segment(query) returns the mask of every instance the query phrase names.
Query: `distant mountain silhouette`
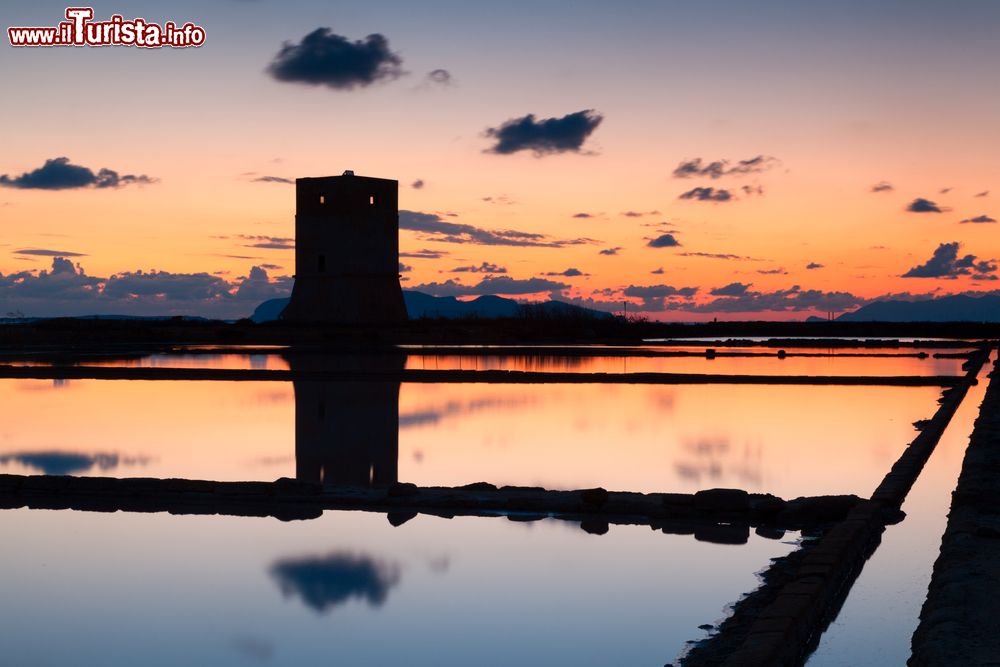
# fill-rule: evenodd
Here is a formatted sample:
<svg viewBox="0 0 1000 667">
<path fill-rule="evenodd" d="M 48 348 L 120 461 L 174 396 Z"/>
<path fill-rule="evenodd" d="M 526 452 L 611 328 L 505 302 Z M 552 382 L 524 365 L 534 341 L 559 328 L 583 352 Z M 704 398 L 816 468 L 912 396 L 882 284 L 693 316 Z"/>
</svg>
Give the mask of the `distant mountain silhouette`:
<svg viewBox="0 0 1000 667">
<path fill-rule="evenodd" d="M 979 297 L 960 295 L 945 296 L 927 300 L 911 301 L 885 300 L 872 303 L 838 317 L 837 321 L 854 322 L 980 322 L 1000 323 L 1000 293 L 989 293 Z"/>
<path fill-rule="evenodd" d="M 491 295 L 480 296 L 470 301 L 460 301 L 454 297 L 437 297 L 417 291 L 403 290 L 403 296 L 410 319 L 431 318 L 441 318 L 450 319 L 476 317 L 486 319 L 516 317 L 552 317 L 557 316 L 605 318 L 613 316 L 609 313 L 590 309 L 558 301 L 551 301 L 528 305 L 519 303 L 515 300 Z M 288 298 L 266 300 L 256 308 L 250 319 L 256 322 L 275 321 L 288 303 Z"/>
</svg>

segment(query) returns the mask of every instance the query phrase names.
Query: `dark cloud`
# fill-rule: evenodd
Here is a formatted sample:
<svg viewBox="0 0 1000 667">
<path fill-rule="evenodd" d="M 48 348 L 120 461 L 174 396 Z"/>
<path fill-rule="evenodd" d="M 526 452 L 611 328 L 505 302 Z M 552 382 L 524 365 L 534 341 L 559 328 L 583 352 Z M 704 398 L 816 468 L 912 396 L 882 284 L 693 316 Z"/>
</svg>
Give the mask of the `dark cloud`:
<svg viewBox="0 0 1000 667">
<path fill-rule="evenodd" d="M 264 263 L 259 265 L 260 268 L 270 271 L 273 270 L 281 270 L 284 266 L 273 264 L 268 263 Z"/>
<path fill-rule="evenodd" d="M 545 276 L 554 277 L 562 276 L 563 277 L 574 277 L 589 276 L 590 274 L 584 273 L 578 269 L 574 268 L 568 268 L 561 272 L 549 272 L 544 274 Z"/>
<path fill-rule="evenodd" d="M 345 37 L 333 33 L 330 28 L 318 28 L 304 37 L 299 44 L 285 42 L 266 70 L 274 78 L 280 81 L 326 86 L 334 89 L 345 90 L 368 86 L 380 81 L 394 80 L 404 74 L 401 57 L 391 51 L 387 40 L 382 34 L 372 34 L 363 39 L 352 42 Z"/>
<path fill-rule="evenodd" d="M 486 151 L 498 154 L 509 154 L 524 150 L 530 150 L 537 156 L 567 152 L 579 152 L 584 142 L 604 119 L 602 115 L 593 110 L 584 110 L 556 118 L 538 119 L 532 114 L 509 120 L 496 128 L 488 128 L 485 132 L 485 136 L 495 139 L 497 143 Z"/>
<path fill-rule="evenodd" d="M 665 273 L 663 267 L 660 267 L 656 269 L 651 271 L 651 274 L 657 275 L 661 275 Z"/>
<path fill-rule="evenodd" d="M 645 212 L 629 211 L 622 212 L 623 217 L 637 218 L 649 215 L 660 215 L 660 211 L 656 210 Z"/>
<path fill-rule="evenodd" d="M 598 254 L 609 256 L 614 256 L 618 254 L 624 248 L 620 247 L 611 247 L 613 248 L 608 248 L 600 250 Z"/>
<path fill-rule="evenodd" d="M 724 202 L 732 200 L 733 196 L 729 190 L 725 189 L 716 189 L 712 187 L 697 187 L 679 195 L 678 199 L 703 201 Z"/>
<path fill-rule="evenodd" d="M 957 242 L 941 243 L 928 261 L 911 269 L 901 276 L 905 278 L 937 278 L 954 279 L 960 276 L 970 276 L 978 280 L 996 280 L 997 264 L 987 260 L 979 260 L 975 255 L 969 254 L 959 258 L 959 251 L 961 244 Z"/>
<path fill-rule="evenodd" d="M 294 184 L 296 180 L 283 177 L 266 175 L 253 178 L 251 182 L 275 183 L 284 184 Z"/>
<path fill-rule="evenodd" d="M 478 266 L 473 265 L 469 266 L 460 266 L 451 270 L 452 273 L 480 273 L 503 274 L 507 274 L 507 268 L 487 262 L 484 262 Z"/>
<path fill-rule="evenodd" d="M 421 259 L 439 259 L 449 254 L 447 251 L 434 250 L 428 249 L 423 249 L 413 252 L 400 252 L 398 256 L 402 258 Z"/>
<path fill-rule="evenodd" d="M 412 270 L 412 266 L 407 265 L 399 261 L 398 266 L 398 272 L 401 273 L 411 272 Z"/>
<path fill-rule="evenodd" d="M 806 265 L 806 269 L 809 270 L 819 269 L 824 268 L 824 265 L 820 263 L 815 262 L 811 262 Z"/>
<path fill-rule="evenodd" d="M 940 194 L 947 194 L 951 192 L 953 188 L 951 187 L 940 188 Z"/>
<path fill-rule="evenodd" d="M 426 76 L 426 80 L 428 83 L 443 86 L 449 86 L 454 83 L 454 79 L 448 70 L 438 68 L 430 71 Z"/>
<path fill-rule="evenodd" d="M 740 160 L 731 166 L 729 160 L 718 160 L 704 163 L 701 157 L 682 161 L 673 171 L 673 178 L 680 178 L 706 177 L 716 179 L 726 176 L 737 176 L 765 172 L 778 165 L 780 161 L 770 156 L 759 155 L 745 160 Z"/>
<path fill-rule="evenodd" d="M 543 293 L 548 293 L 554 298 L 561 295 L 562 291 L 570 287 L 568 284 L 541 278 L 515 279 L 508 276 L 488 276 L 475 285 L 464 285 L 454 280 L 450 279 L 442 283 L 436 282 L 415 285 L 411 289 L 437 296 L 453 296 L 506 295 L 510 296 Z"/>
<path fill-rule="evenodd" d="M 669 303 L 678 300 L 690 300 L 699 290 L 695 287 L 686 287 L 678 288 L 663 284 L 642 286 L 631 285 L 621 290 L 621 294 L 626 297 L 638 298 L 642 300 L 641 309 L 650 312 L 667 310 Z"/>
<path fill-rule="evenodd" d="M 245 241 L 253 241 L 253 243 L 246 244 L 242 247 L 247 247 L 265 249 L 293 250 L 295 247 L 293 238 L 285 237 L 278 237 L 263 235 L 250 235 L 242 234 L 235 237 Z"/>
<path fill-rule="evenodd" d="M 938 206 L 935 202 L 924 198 L 916 198 L 904 209 L 909 212 L 922 213 L 942 213 L 943 209 Z"/>
<path fill-rule="evenodd" d="M 258 243 L 249 244 L 244 247 L 248 247 L 264 249 L 289 250 L 293 250 L 295 247 L 293 243 L 263 242 Z"/>
<path fill-rule="evenodd" d="M 419 189 L 417 190 L 424 188 L 425 184 L 425 181 L 421 179 L 417 179 L 410 185 L 414 189 Z"/>
<path fill-rule="evenodd" d="M 31 248 L 27 249 L 21 249 L 14 251 L 14 254 L 35 256 L 56 257 L 77 257 L 88 256 L 84 253 L 46 249 Z"/>
<path fill-rule="evenodd" d="M 750 186 L 752 185 L 743 185 L 740 189 L 746 196 L 760 195 L 762 196 L 764 194 L 764 190 L 762 186 L 758 185 Z"/>
<path fill-rule="evenodd" d="M 689 308 L 690 312 L 710 313 L 725 312 L 729 313 L 752 312 L 800 312 L 804 311 L 837 312 L 853 308 L 866 302 L 864 298 L 845 292 L 825 292 L 818 290 L 803 290 L 796 284 L 789 289 L 770 292 L 747 291 L 737 296 L 721 296 L 709 302 Z"/>
<path fill-rule="evenodd" d="M 471 225 L 443 220 L 440 215 L 406 210 L 400 210 L 399 215 L 400 229 L 419 232 L 425 240 L 452 243 L 481 245 L 560 248 L 565 246 L 595 243 L 594 239 L 582 238 L 562 240 L 553 238 L 545 234 L 525 232 L 514 230 L 488 230 Z"/>
<path fill-rule="evenodd" d="M 43 166 L 17 176 L 0 175 L 0 186 L 25 189 L 61 190 L 65 189 L 94 188 L 100 189 L 117 188 L 127 185 L 156 183 L 157 179 L 144 175 L 120 174 L 114 170 L 103 168 L 96 173 L 89 168 L 79 165 L 71 164 L 66 156 L 46 160 Z"/>
<path fill-rule="evenodd" d="M 225 319 L 232 319 L 245 316 L 264 299 L 289 296 L 292 280 L 288 275 L 271 279 L 263 267 L 253 267 L 248 275 L 231 281 L 209 273 L 178 274 L 165 271 L 140 271 L 116 273 L 107 278 L 88 276 L 82 267 L 63 257 L 54 257 L 51 270 L 20 272 L 0 277 L 0 302 L 32 316 L 113 314 L 134 315 L 196 315 Z"/>
<path fill-rule="evenodd" d="M 782 267 L 771 269 L 761 269 L 757 270 L 757 273 L 763 275 L 787 275 L 788 272 Z"/>
<path fill-rule="evenodd" d="M 990 191 L 983 191 L 974 195 L 974 197 L 980 198 L 984 197 L 988 197 L 990 193 Z"/>
<path fill-rule="evenodd" d="M 961 220 L 960 223 L 996 223 L 997 220 L 987 215 L 983 214 L 975 217 Z"/>
<path fill-rule="evenodd" d="M 663 234 L 655 238 L 648 241 L 647 246 L 654 248 L 679 247 L 681 245 L 679 241 L 677 241 L 673 234 Z"/>
<path fill-rule="evenodd" d="M 319 613 L 326 612 L 353 599 L 363 600 L 373 607 L 380 607 L 386 602 L 389 591 L 400 582 L 400 568 L 397 564 L 385 562 L 367 556 L 348 553 L 336 553 L 323 557 L 307 557 L 277 561 L 269 570 L 285 597 L 299 597 L 306 606 Z"/>
<path fill-rule="evenodd" d="M 734 297 L 746 295 L 751 284 L 734 282 L 722 287 L 711 290 L 710 295 L 715 296 Z"/>
<path fill-rule="evenodd" d="M 488 294 L 513 295 L 532 294 L 545 292 L 558 293 L 570 287 L 568 284 L 541 278 L 516 279 L 505 276 L 485 277 L 475 288 L 477 294 Z"/>
<path fill-rule="evenodd" d="M 870 191 L 874 193 L 889 192 L 893 191 L 895 189 L 893 185 L 886 181 L 881 181 L 871 187 Z"/>
<path fill-rule="evenodd" d="M 573 218 L 582 219 L 588 219 L 596 217 L 593 214 L 582 212 L 578 213 L 577 213 L 572 216 Z"/>
</svg>

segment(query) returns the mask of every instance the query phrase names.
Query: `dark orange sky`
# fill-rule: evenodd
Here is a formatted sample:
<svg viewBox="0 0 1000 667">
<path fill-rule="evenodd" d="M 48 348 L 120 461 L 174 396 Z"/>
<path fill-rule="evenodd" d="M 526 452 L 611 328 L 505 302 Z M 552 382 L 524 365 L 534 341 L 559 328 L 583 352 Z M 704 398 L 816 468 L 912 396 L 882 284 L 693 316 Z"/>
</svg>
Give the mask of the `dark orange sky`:
<svg viewBox="0 0 1000 667">
<path fill-rule="evenodd" d="M 99 20 L 116 13 L 160 23 L 193 21 L 207 29 L 205 46 L 179 50 L 120 47 L 13 48 L 5 41 L 0 58 L 3 89 L 0 207 L 0 311 L 38 315 L 116 312 L 241 316 L 263 299 L 286 293 L 293 270 L 293 187 L 282 179 L 355 172 L 400 180 L 404 288 L 461 297 L 490 292 L 526 299 L 558 298 L 618 311 L 624 301 L 657 319 L 792 318 L 853 308 L 878 296 L 992 290 L 996 275 L 1000 137 L 994 128 L 1000 105 L 993 67 L 1000 59 L 1000 6 L 993 2 L 769 3 L 751 8 L 740 2 L 506 3 L 486 9 L 469 2 L 360 3 L 234 1 L 213 4 L 129 2 L 94 7 Z M 39 1 L 4 12 L 5 27 L 56 25 L 66 5 Z M 90 170 L 91 181 L 62 181 L 70 164 Z M 99 180 L 102 167 L 116 172 L 118 180 Z"/>
</svg>

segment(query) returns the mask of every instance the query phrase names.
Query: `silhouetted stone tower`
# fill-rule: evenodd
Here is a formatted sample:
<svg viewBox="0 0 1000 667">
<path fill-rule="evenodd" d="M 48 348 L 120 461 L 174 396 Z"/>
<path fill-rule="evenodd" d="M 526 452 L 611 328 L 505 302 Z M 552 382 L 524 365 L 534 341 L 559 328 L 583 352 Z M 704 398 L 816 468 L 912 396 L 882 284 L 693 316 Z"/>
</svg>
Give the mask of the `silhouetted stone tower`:
<svg viewBox="0 0 1000 667">
<path fill-rule="evenodd" d="M 287 320 L 332 322 L 347 324 L 386 324 L 406 320 L 407 315 L 399 280 L 398 263 L 398 182 L 394 180 L 355 176 L 351 170 L 340 176 L 296 179 L 296 260 L 295 281 L 290 301 L 280 317 Z"/>
</svg>

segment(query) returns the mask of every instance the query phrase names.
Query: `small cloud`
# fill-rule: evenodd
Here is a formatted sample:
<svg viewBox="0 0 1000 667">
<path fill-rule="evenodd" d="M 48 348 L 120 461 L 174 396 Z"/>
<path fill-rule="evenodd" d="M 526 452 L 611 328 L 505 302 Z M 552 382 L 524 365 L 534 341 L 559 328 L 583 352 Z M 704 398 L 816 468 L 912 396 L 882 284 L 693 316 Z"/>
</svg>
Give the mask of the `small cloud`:
<svg viewBox="0 0 1000 667">
<path fill-rule="evenodd" d="M 679 241 L 677 241 L 673 234 L 663 234 L 655 238 L 648 241 L 647 246 L 654 248 L 679 247 L 681 245 Z"/>
<path fill-rule="evenodd" d="M 253 241 L 253 243 L 245 244 L 243 247 L 266 249 L 291 250 L 295 248 L 294 239 L 286 237 L 278 237 L 263 235 L 251 235 L 241 234 L 236 237 L 246 241 Z"/>
<path fill-rule="evenodd" d="M 425 181 L 421 179 L 416 179 L 410 186 L 414 189 L 420 190 L 418 189 L 423 189 L 425 185 Z"/>
<path fill-rule="evenodd" d="M 980 198 L 987 197 L 989 196 L 990 192 L 991 191 L 983 191 L 974 195 L 974 197 Z"/>
<path fill-rule="evenodd" d="M 608 248 L 600 250 L 599 253 L 600 255 L 613 256 L 617 255 L 624 248 L 620 247 L 614 247 L 612 248 Z"/>
<path fill-rule="evenodd" d="M 660 267 L 656 269 L 651 271 L 651 274 L 657 275 L 661 275 L 665 273 L 663 267 Z"/>
<path fill-rule="evenodd" d="M 733 297 L 737 297 L 746 295 L 751 283 L 742 283 L 734 282 L 722 287 L 711 290 L 710 295 L 714 296 Z"/>
<path fill-rule="evenodd" d="M 88 256 L 84 253 L 59 250 L 32 248 L 22 249 L 14 251 L 14 254 L 35 256 L 56 257 L 77 257 Z"/>
<path fill-rule="evenodd" d="M 584 142 L 603 121 L 603 116 L 593 110 L 584 110 L 556 118 L 536 119 L 534 113 L 508 120 L 496 128 L 488 128 L 484 135 L 497 141 L 487 152 L 498 154 L 510 154 L 524 150 L 530 150 L 538 157 L 546 155 L 568 152 L 579 152 Z"/>
<path fill-rule="evenodd" d="M 421 250 L 410 252 L 400 252 L 398 256 L 402 258 L 421 259 L 439 259 L 450 253 L 446 251 L 427 249 L 421 249 Z"/>
<path fill-rule="evenodd" d="M 516 247 L 550 247 L 559 248 L 567 246 L 595 243 L 595 240 L 587 238 L 565 239 L 555 239 L 545 234 L 511 230 L 489 230 L 472 225 L 444 220 L 439 214 L 402 210 L 399 213 L 399 229 L 419 232 L 424 240 L 462 244 L 518 246 Z"/>
<path fill-rule="evenodd" d="M 819 269 L 824 268 L 824 264 L 813 262 L 811 262 L 806 265 L 806 269 L 809 270 Z"/>
<path fill-rule="evenodd" d="M 924 198 L 916 198 L 904 209 L 909 212 L 920 213 L 942 213 L 943 209 L 934 202 Z"/>
<path fill-rule="evenodd" d="M 501 195 L 497 196 L 486 196 L 481 198 L 481 201 L 491 204 L 496 205 L 508 206 L 515 205 L 517 202 L 507 195 Z M 454 217 L 456 214 L 448 214 Z"/>
<path fill-rule="evenodd" d="M 712 187 L 697 187 L 679 195 L 678 199 L 687 200 L 707 201 L 718 202 L 725 202 L 733 199 L 732 193 L 726 189 L 716 189 Z"/>
<path fill-rule="evenodd" d="M 448 70 L 438 68 L 430 71 L 426 76 L 426 82 L 432 84 L 443 86 L 450 86 L 454 84 L 454 79 Z"/>
<path fill-rule="evenodd" d="M 412 266 L 407 265 L 399 261 L 398 266 L 398 272 L 400 273 L 404 273 L 412 271 Z"/>
<path fill-rule="evenodd" d="M 454 273 L 479 273 L 502 274 L 507 274 L 507 268 L 500 266 L 488 262 L 484 262 L 478 266 L 459 266 L 450 271 Z"/>
<path fill-rule="evenodd" d="M 280 81 L 327 87 L 338 90 L 351 90 L 357 87 L 366 87 L 381 81 L 390 81 L 406 74 L 402 68 L 402 58 L 390 50 L 388 40 L 381 34 L 370 34 L 362 40 L 353 41 L 332 32 L 330 28 L 318 28 L 304 37 L 299 44 L 286 41 L 267 68 L 267 72 L 274 78 Z"/>
<path fill-rule="evenodd" d="M 588 213 L 584 212 L 580 212 L 573 215 L 572 217 L 578 219 L 590 219 L 596 217 L 595 215 Z"/>
<path fill-rule="evenodd" d="M 894 190 L 894 186 L 890 183 L 886 181 L 880 181 L 880 182 L 872 186 L 870 190 L 873 193 L 890 192 Z"/>
<path fill-rule="evenodd" d="M 975 217 L 961 220 L 960 223 L 996 223 L 997 220 L 987 215 L 983 214 Z"/>
<path fill-rule="evenodd" d="M 940 189 L 939 193 L 942 194 L 947 194 L 951 192 L 953 188 L 951 187 L 947 187 Z"/>
<path fill-rule="evenodd" d="M 101 189 L 115 189 L 132 184 L 148 184 L 157 182 L 157 179 L 144 175 L 120 174 L 114 170 L 103 168 L 95 172 L 84 166 L 72 164 L 67 157 L 59 157 L 46 160 L 43 166 L 17 176 L 0 175 L 0 186 L 24 189 L 56 190 L 90 188 Z"/>
<path fill-rule="evenodd" d="M 757 273 L 763 275 L 787 275 L 788 272 L 782 267 L 771 269 L 761 269 L 757 270 Z"/>
<path fill-rule="evenodd" d="M 705 177 L 716 179 L 726 176 L 738 176 L 766 172 L 781 163 L 778 159 L 770 156 L 758 155 L 752 158 L 737 161 L 731 168 L 729 160 L 718 160 L 704 163 L 700 157 L 681 161 L 672 173 L 674 178 L 682 178 Z"/>
<path fill-rule="evenodd" d="M 760 261 L 750 257 L 726 253 L 691 252 L 687 252 L 683 253 L 678 253 L 678 256 L 687 257 L 694 257 L 714 259 L 725 260 L 737 260 Z"/>
<path fill-rule="evenodd" d="M 251 182 L 278 183 L 281 184 L 295 184 L 295 180 L 283 177 L 264 175 L 266 176 L 261 176 L 251 179 Z"/>
<path fill-rule="evenodd" d="M 549 272 L 544 274 L 545 276 L 554 277 L 558 276 L 567 277 L 579 277 L 583 276 L 585 277 L 591 275 L 582 272 L 575 268 L 569 268 L 561 272 Z"/>
<path fill-rule="evenodd" d="M 629 211 L 622 212 L 621 216 L 632 218 L 638 218 L 649 215 L 660 215 L 660 211 L 656 210 L 645 212 Z"/>
</svg>

